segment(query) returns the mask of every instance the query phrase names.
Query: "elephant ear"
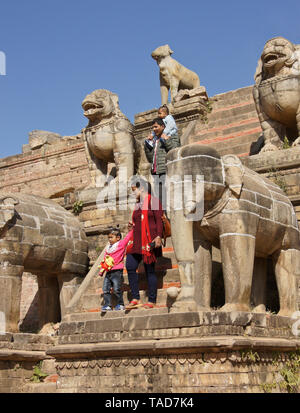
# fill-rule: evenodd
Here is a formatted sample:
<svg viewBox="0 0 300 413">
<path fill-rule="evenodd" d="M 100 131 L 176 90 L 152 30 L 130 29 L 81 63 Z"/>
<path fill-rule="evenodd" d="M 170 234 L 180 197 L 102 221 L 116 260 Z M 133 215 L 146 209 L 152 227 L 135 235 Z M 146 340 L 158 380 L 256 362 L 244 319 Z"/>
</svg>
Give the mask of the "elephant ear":
<svg viewBox="0 0 300 413">
<path fill-rule="evenodd" d="M 4 222 L 4 225 L 14 217 L 15 213 L 15 207 L 19 202 L 18 200 L 13 197 L 9 196 L 5 196 L 5 197 L 0 198 L 0 212 L 2 216 L 1 217 Z"/>
<path fill-rule="evenodd" d="M 242 189 L 243 184 L 244 168 L 239 158 L 235 155 L 224 155 L 222 159 L 225 175 L 225 183 L 229 188 L 235 196 L 239 197 Z"/>
</svg>

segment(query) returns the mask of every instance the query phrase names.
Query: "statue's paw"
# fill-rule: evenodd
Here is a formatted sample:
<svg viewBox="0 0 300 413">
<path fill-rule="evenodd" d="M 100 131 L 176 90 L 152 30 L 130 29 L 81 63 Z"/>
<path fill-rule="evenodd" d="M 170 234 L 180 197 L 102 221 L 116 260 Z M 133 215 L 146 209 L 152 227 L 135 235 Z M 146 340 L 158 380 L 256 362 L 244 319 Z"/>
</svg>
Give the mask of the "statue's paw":
<svg viewBox="0 0 300 413">
<path fill-rule="evenodd" d="M 54 324 L 56 323 L 49 322 L 42 327 L 39 332 L 40 335 L 47 335 L 51 336 L 56 335 L 56 333 L 59 327 L 59 323 Z"/>
<path fill-rule="evenodd" d="M 202 306 L 198 305 L 197 307 L 197 311 L 205 312 L 209 312 L 212 311 L 212 308 L 208 306 L 206 307 L 207 306 Z"/>
<path fill-rule="evenodd" d="M 266 312 L 266 308 L 264 304 L 261 304 L 255 307 L 254 308 L 252 311 L 254 313 L 264 313 Z"/>
<path fill-rule="evenodd" d="M 295 311 L 296 310 L 285 309 L 281 309 L 278 313 L 278 314 L 276 315 L 281 316 L 291 317 Z"/>
<path fill-rule="evenodd" d="M 170 311 L 170 313 L 177 312 L 187 312 L 196 311 L 198 310 L 197 305 L 195 301 L 177 301 L 171 306 Z"/>
<path fill-rule="evenodd" d="M 299 137 L 293 142 L 292 147 L 300 146 L 300 137 Z"/>
<path fill-rule="evenodd" d="M 269 143 L 268 143 L 261 149 L 260 153 L 270 152 L 274 151 L 278 151 L 279 149 L 276 145 Z"/>
<path fill-rule="evenodd" d="M 92 182 L 90 183 L 86 186 L 84 187 L 85 191 L 86 189 L 90 189 L 93 188 L 93 189 L 97 187 L 96 183 Z"/>
<path fill-rule="evenodd" d="M 184 216 L 186 217 L 190 214 L 194 212 L 196 208 L 196 202 L 194 201 L 187 201 L 185 202 L 184 211 Z"/>
<path fill-rule="evenodd" d="M 228 303 L 221 307 L 219 311 L 224 312 L 241 311 L 250 312 L 250 308 L 249 306 L 245 304 L 235 303 Z"/>
</svg>

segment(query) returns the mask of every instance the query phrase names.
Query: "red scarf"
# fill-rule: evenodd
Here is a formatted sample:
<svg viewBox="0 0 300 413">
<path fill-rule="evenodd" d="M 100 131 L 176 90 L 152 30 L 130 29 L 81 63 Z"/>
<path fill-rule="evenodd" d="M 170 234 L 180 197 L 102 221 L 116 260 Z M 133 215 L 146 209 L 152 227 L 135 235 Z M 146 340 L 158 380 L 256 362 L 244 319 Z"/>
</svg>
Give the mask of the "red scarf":
<svg viewBox="0 0 300 413">
<path fill-rule="evenodd" d="M 152 242 L 149 225 L 148 216 L 148 211 L 150 206 L 151 200 L 151 195 L 149 194 L 145 197 L 142 208 L 141 222 L 141 226 L 142 238 L 141 236 L 142 242 L 142 254 L 144 263 L 149 264 L 156 262 L 156 257 L 154 253 L 154 249 L 150 250 L 149 243 L 151 243 Z"/>
<path fill-rule="evenodd" d="M 141 214 L 141 233 L 142 249 L 143 263 L 150 264 L 157 261 L 156 257 L 154 253 L 154 249 L 150 250 L 149 243 L 152 242 L 149 225 L 148 217 L 148 213 L 149 207 L 151 203 L 151 196 L 149 193 L 145 198 L 143 204 Z M 126 249 L 126 254 L 130 254 L 133 246 L 133 231 L 132 235 Z M 133 222 L 133 215 L 132 220 Z"/>
</svg>

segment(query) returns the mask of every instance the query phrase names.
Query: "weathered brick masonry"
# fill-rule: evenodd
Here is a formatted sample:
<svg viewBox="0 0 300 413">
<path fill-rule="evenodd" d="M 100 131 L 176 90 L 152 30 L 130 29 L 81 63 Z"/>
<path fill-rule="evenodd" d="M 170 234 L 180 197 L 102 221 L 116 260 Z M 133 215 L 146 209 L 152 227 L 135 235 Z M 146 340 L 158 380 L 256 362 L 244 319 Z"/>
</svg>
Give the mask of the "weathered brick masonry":
<svg viewBox="0 0 300 413">
<path fill-rule="evenodd" d="M 0 168 L 1 178 L 0 189 L 13 192 L 22 192 L 47 198 L 62 198 L 64 194 L 71 193 L 75 190 L 83 188 L 89 184 L 89 171 L 83 142 L 77 139 L 73 144 L 66 140 L 57 145 L 46 145 L 40 149 L 9 157 L 0 160 Z"/>
<path fill-rule="evenodd" d="M 210 145 L 219 151 L 221 155 L 232 153 L 241 156 L 249 155 L 251 143 L 256 141 L 261 133 L 261 130 L 252 96 L 252 87 L 248 87 L 242 89 L 217 95 L 212 98 L 212 110 L 208 117 L 206 125 L 198 123 L 194 131 L 193 142 L 197 142 L 200 144 Z"/>
</svg>

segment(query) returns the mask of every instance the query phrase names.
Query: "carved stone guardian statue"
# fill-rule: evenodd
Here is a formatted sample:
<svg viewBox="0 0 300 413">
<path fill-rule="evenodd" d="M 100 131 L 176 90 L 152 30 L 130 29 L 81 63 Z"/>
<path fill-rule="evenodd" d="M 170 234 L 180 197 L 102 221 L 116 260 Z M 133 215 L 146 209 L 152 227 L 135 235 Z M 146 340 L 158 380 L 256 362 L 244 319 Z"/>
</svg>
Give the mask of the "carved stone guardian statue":
<svg viewBox="0 0 300 413">
<path fill-rule="evenodd" d="M 159 47 L 153 51 L 151 55 L 154 60 L 156 60 L 160 70 L 160 81 L 161 99 L 162 105 L 168 103 L 168 94 L 170 89 L 171 97 L 172 104 L 179 90 L 186 89 L 192 89 L 200 87 L 200 81 L 198 75 L 194 72 L 188 69 L 170 56 L 173 52 L 168 45 L 164 45 Z"/>
<path fill-rule="evenodd" d="M 133 136 L 133 126 L 124 114 L 120 111 L 117 95 L 107 90 L 101 89 L 94 91 L 85 97 L 82 103 L 84 114 L 89 120 L 88 126 L 82 130 L 84 138 L 89 161 L 90 168 L 93 173 L 91 186 L 103 186 L 107 177 L 108 167 L 108 163 L 115 163 L 116 169 L 116 178 L 118 178 L 119 171 L 121 167 L 126 168 L 128 177 L 134 176 L 135 164 L 137 160 L 138 147 Z"/>
<path fill-rule="evenodd" d="M 253 95 L 255 102 L 265 141 L 265 145 L 262 150 L 262 152 L 278 150 L 282 146 L 282 142 L 286 137 L 295 146 L 300 144 L 300 45 L 293 44 L 288 40 L 282 37 L 276 37 L 266 42 L 260 59 L 259 59 L 255 75 L 255 85 L 253 91 Z"/>
</svg>

